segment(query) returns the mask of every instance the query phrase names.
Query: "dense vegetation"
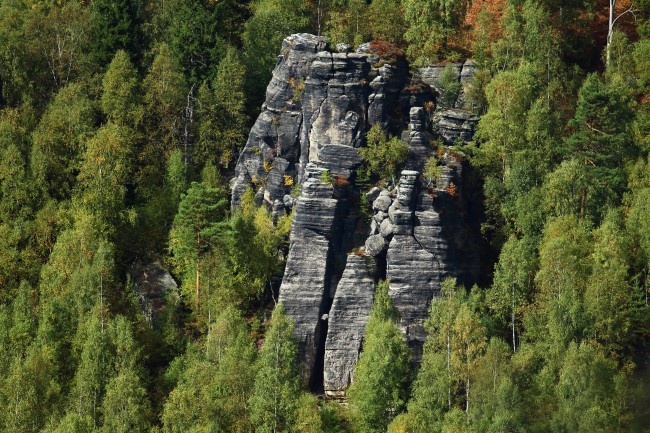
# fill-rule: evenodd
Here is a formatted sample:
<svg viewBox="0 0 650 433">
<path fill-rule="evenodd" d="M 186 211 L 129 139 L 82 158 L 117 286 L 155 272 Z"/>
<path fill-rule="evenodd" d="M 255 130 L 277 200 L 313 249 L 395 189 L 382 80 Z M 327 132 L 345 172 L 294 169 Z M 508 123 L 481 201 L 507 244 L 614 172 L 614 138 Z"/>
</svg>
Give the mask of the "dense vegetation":
<svg viewBox="0 0 650 433">
<path fill-rule="evenodd" d="M 0 0 L 0 408 L 0 431 L 13 432 L 512 432 L 644 432 L 650 424 L 649 315 L 650 248 L 650 1 L 646 0 L 318 0 L 258 0 L 251 2 L 199 0 Z M 335 44 L 382 40 L 403 51 L 413 66 L 473 56 L 480 67 L 467 91 L 468 107 L 482 116 L 474 142 L 466 151 L 481 180 L 486 218 L 482 228 L 491 253 L 483 287 L 465 288 L 446 280 L 441 300 L 432 304 L 422 366 L 414 372 L 385 283 L 380 283 L 355 381 L 346 406 L 320 401 L 306 391 L 299 375 L 291 323 L 280 305 L 272 310 L 272 281 L 279 276 L 291 218 L 276 221 L 247 194 L 241 210 L 229 211 L 228 181 L 251 120 L 259 108 L 283 37 L 301 30 L 328 35 Z M 147 321 L 127 271 L 132 264 L 156 261 L 166 264 L 181 283 L 179 293 L 169 294 L 155 324 Z M 405 152 L 403 144 L 373 129 L 366 152 L 368 173 L 389 179 Z M 448 96 L 460 91 L 449 83 Z"/>
</svg>

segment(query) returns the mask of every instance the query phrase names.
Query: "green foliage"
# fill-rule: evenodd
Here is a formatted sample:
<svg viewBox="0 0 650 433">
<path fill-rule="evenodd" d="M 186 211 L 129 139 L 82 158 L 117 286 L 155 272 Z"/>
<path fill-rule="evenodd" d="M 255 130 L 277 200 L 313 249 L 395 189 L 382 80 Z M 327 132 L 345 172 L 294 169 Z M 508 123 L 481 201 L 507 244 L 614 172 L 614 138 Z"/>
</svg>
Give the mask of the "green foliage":
<svg viewBox="0 0 650 433">
<path fill-rule="evenodd" d="M 3 407 L 8 408 L 0 416 L 0 426 L 7 431 L 38 432 L 44 428 L 49 418 L 57 413 L 60 408 L 59 396 L 61 391 L 61 387 L 57 380 L 57 368 L 51 348 L 44 345 L 32 345 L 24 357 L 15 357 L 9 372 L 2 380 L 2 392 L 0 396 Z"/>
<path fill-rule="evenodd" d="M 432 1 L 412 0 L 407 0 L 403 3 L 404 17 L 408 27 L 404 36 L 409 45 L 407 53 L 416 65 L 427 65 L 434 62 L 447 51 L 449 39 L 460 30 L 466 11 L 466 2 L 459 0 L 436 0 Z"/>
<path fill-rule="evenodd" d="M 592 337 L 611 353 L 620 353 L 628 347 L 633 337 L 631 330 L 632 325 L 633 291 L 628 282 L 630 245 L 622 224 L 623 219 L 619 210 L 609 210 L 602 224 L 594 233 L 594 244 L 592 256 L 592 273 L 587 283 L 585 294 L 585 300 L 586 312 L 590 317 Z"/>
<path fill-rule="evenodd" d="M 143 2 L 139 0 L 132 1 L 128 0 L 93 0 L 90 4 L 89 28 L 90 34 L 90 60 L 101 69 L 110 62 L 113 57 L 120 49 L 135 55 L 139 52 L 142 41 L 141 25 L 143 10 Z"/>
<path fill-rule="evenodd" d="M 459 80 L 456 70 L 450 63 L 444 69 L 439 81 L 442 88 L 442 97 L 440 101 L 441 104 L 446 107 L 454 107 L 455 104 L 462 89 L 462 85 Z"/>
<path fill-rule="evenodd" d="M 438 177 L 442 171 L 442 167 L 438 165 L 438 161 L 437 156 L 433 155 L 428 158 L 424 168 L 423 175 L 427 180 L 429 185 L 432 184 L 435 186 L 436 181 Z"/>
<path fill-rule="evenodd" d="M 311 394 L 303 393 L 300 397 L 297 403 L 296 417 L 294 431 L 301 433 L 323 433 L 323 422 L 319 410 L 317 398 Z"/>
<path fill-rule="evenodd" d="M 142 147 L 138 154 L 136 163 L 138 167 L 136 180 L 140 188 L 140 194 L 148 198 L 155 188 L 160 185 L 165 173 L 165 164 L 175 147 L 180 144 L 180 140 L 183 112 L 185 106 L 188 89 L 179 64 L 173 56 L 168 45 L 162 44 L 156 48 L 156 55 L 143 82 L 143 102 L 144 106 L 143 125 L 148 132 Z"/>
<path fill-rule="evenodd" d="M 182 199 L 170 233 L 170 251 L 173 255 L 176 268 L 180 274 L 187 276 L 187 282 L 191 280 L 189 276 L 194 273 L 195 279 L 195 284 L 191 286 L 188 282 L 183 286 L 188 289 L 193 286 L 193 294 L 195 310 L 195 314 L 199 315 L 201 304 L 201 260 L 213 245 L 221 231 L 227 207 L 227 202 L 224 193 L 219 189 L 208 187 L 201 183 L 193 182 Z"/>
<path fill-rule="evenodd" d="M 325 184 L 326 185 L 331 185 L 333 180 L 333 179 L 329 170 L 325 170 L 321 172 L 320 179 L 321 183 Z"/>
<path fill-rule="evenodd" d="M 104 422 L 102 426 L 102 431 L 107 433 L 112 432 L 125 433 L 129 432 L 140 433 L 144 433 L 149 431 L 149 424 L 146 419 L 148 411 L 149 404 L 146 397 L 146 392 L 141 384 L 138 376 L 130 369 L 126 369 L 118 373 L 118 375 L 109 381 L 106 387 L 106 395 L 102 404 L 102 411 L 104 418 Z"/>
<path fill-rule="evenodd" d="M 79 171 L 78 184 L 81 204 L 97 217 L 98 222 L 106 224 L 120 222 L 120 217 L 124 213 L 127 185 L 130 181 L 132 168 L 132 137 L 129 130 L 114 123 L 108 123 L 97 131 L 96 135 L 87 142 L 86 148 Z"/>
<path fill-rule="evenodd" d="M 198 138 L 195 149 L 195 158 L 199 166 L 210 163 L 226 168 L 230 167 L 239 151 L 244 146 L 246 138 L 245 124 L 246 120 L 245 109 L 245 95 L 244 90 L 245 70 L 235 49 L 229 48 L 225 56 L 220 62 L 215 80 L 208 86 L 205 82 L 199 89 L 197 110 L 200 124 L 198 130 Z"/>
<path fill-rule="evenodd" d="M 288 35 L 306 30 L 309 22 L 307 5 L 303 0 L 282 1 L 278 0 L 259 0 L 253 3 L 253 16 L 246 22 L 242 38 L 245 52 L 244 61 L 247 70 L 246 81 L 246 87 L 250 95 L 259 95 L 248 101 L 256 109 L 263 101 L 264 90 L 271 76 L 271 72 L 277 60 L 277 53 L 281 46 L 282 40 Z"/>
<path fill-rule="evenodd" d="M 315 432 L 375 431 L 406 432 L 583 432 L 642 431 L 648 424 L 647 378 L 643 370 L 650 327 L 648 305 L 650 282 L 650 180 L 647 155 L 650 149 L 649 0 L 634 1 L 635 14 L 621 17 L 604 59 L 599 31 L 608 6 L 582 0 L 510 0 L 503 2 L 397 0 L 257 1 L 212 0 L 82 1 L 0 0 L 0 408 L 1 432 L 233 432 L 270 431 Z M 450 279 L 442 284 L 440 296 L 432 300 L 421 364 L 409 395 L 413 367 L 385 281 L 380 285 L 347 405 L 323 401 L 301 390 L 297 348 L 290 321 L 278 306 L 265 336 L 261 324 L 281 277 L 293 215 L 276 215 L 254 204 L 255 191 L 248 191 L 230 216 L 227 190 L 234 162 L 263 99 L 283 38 L 290 34 L 318 29 L 330 36 L 330 45 L 372 42 L 371 51 L 406 51 L 412 67 L 471 58 L 478 64 L 472 79 L 463 82 L 465 108 L 481 116 L 474 142 L 466 146 L 474 169 L 463 170 L 465 198 L 457 212 L 473 224 L 482 224 L 480 287 L 467 291 Z M 376 126 L 368 132 L 363 161 L 348 192 L 352 212 L 365 211 L 363 191 L 380 179 L 394 178 L 407 157 L 408 147 Z M 181 288 L 158 292 L 151 274 L 144 283 L 128 275 L 133 263 L 169 265 Z M 439 107 L 454 106 L 462 86 L 449 65 L 443 73 Z M 298 105 L 307 86 L 296 72 L 286 92 Z M 439 161 L 432 156 L 421 170 L 430 187 L 439 173 Z M 406 114 L 401 103 L 388 107 L 391 120 Z M 467 242 L 464 232 L 447 232 L 453 244 Z M 283 184 L 299 193 L 298 175 Z M 439 208 L 445 233 L 450 214 Z M 325 171 L 322 181 L 334 184 L 331 173 Z M 362 96 L 371 90 L 362 79 Z"/>
<path fill-rule="evenodd" d="M 404 410 L 409 395 L 410 375 L 410 353 L 401 332 L 397 327 L 398 314 L 388 295 L 389 282 L 385 281 L 378 285 L 375 299 L 365 331 L 365 344 L 355 370 L 355 377 L 348 393 L 358 431 L 365 432 L 376 432 L 385 431 L 392 418 Z"/>
<path fill-rule="evenodd" d="M 530 68 L 523 66 L 516 70 L 502 72 L 494 76 L 486 88 L 486 94 L 489 108 L 485 115 L 481 117 L 477 131 L 477 139 L 481 140 L 481 146 L 474 162 L 496 176 L 504 177 L 509 169 L 512 156 L 525 145 L 525 124 L 522 120 L 522 113 L 526 112 L 533 101 L 533 79 Z"/>
<path fill-rule="evenodd" d="M 584 165 L 583 171 L 585 182 L 585 190 L 581 196 L 580 215 L 592 217 L 597 220 L 602 216 L 602 212 L 595 209 L 593 205 L 603 203 L 614 205 L 619 202 L 625 183 L 625 177 L 622 166 L 624 160 L 635 156 L 636 150 L 630 146 L 629 128 L 632 114 L 629 101 L 620 89 L 613 88 L 596 75 L 589 75 L 580 90 L 575 116 L 568 124 L 574 131 L 567 141 L 566 153 Z"/>
<path fill-rule="evenodd" d="M 366 40 L 366 34 L 368 33 L 366 17 L 368 6 L 366 2 L 362 0 L 348 0 L 346 4 L 340 6 L 332 9 L 329 14 L 329 18 L 326 23 L 327 31 L 328 35 L 334 44 L 345 43 L 356 46 L 362 43 Z"/>
<path fill-rule="evenodd" d="M 512 341 L 513 351 L 516 351 L 517 343 L 517 336 L 521 327 L 520 323 L 522 314 L 532 300 L 533 290 L 533 280 L 536 272 L 537 260 L 534 241 L 527 237 L 521 239 L 511 236 L 504 245 L 495 268 L 493 283 L 487 297 L 490 307 L 505 323 L 509 323 L 512 331 Z"/>
<path fill-rule="evenodd" d="M 92 135 L 95 121 L 95 111 L 82 85 L 73 83 L 60 90 L 48 106 L 32 136 L 33 143 L 30 160 L 32 173 L 38 187 L 55 199 L 64 199 L 69 197 L 75 181 L 75 177 L 80 167 L 86 144 L 86 140 Z"/>
<path fill-rule="evenodd" d="M 188 82 L 192 85 L 198 85 L 205 81 L 211 81 L 216 77 L 217 67 L 227 50 L 227 45 L 239 45 L 242 37 L 244 22 L 249 16 L 250 12 L 247 4 L 231 0 L 217 2 L 197 0 L 174 1 L 170 13 L 167 33 L 171 50 L 179 61 L 182 67 Z"/>
<path fill-rule="evenodd" d="M 478 115 L 484 114 L 488 105 L 487 98 L 485 94 L 485 90 L 490 80 L 490 72 L 484 69 L 480 69 L 475 71 L 471 79 L 464 85 L 465 106 L 464 108 Z"/>
<path fill-rule="evenodd" d="M 389 138 L 379 125 L 375 124 L 368 132 L 366 136 L 367 142 L 367 146 L 359 149 L 359 153 L 363 159 L 366 169 L 368 175 L 373 175 L 383 179 L 394 179 L 398 169 L 407 160 L 408 150 L 408 146 L 397 137 Z"/>
<path fill-rule="evenodd" d="M 393 44 L 400 44 L 404 39 L 404 32 L 405 24 L 401 2 L 397 0 L 373 0 L 367 7 L 365 19 L 366 23 L 365 27 L 373 40 L 389 42 Z M 359 35 L 359 30 L 354 33 Z"/>
<path fill-rule="evenodd" d="M 254 363 L 256 352 L 247 324 L 239 311 L 230 306 L 220 311 L 209 326 L 209 331 L 199 345 L 190 347 L 181 360 L 183 364 L 178 382 L 165 403 L 162 416 L 163 432 L 210 431 L 249 432 L 252 427 L 247 408 L 249 398 L 252 392 L 255 375 Z"/>
<path fill-rule="evenodd" d="M 282 304 L 278 304 L 274 309 L 269 328 L 266 334 L 264 344 L 260 351 L 253 393 L 249 401 L 251 418 L 256 432 L 262 433 L 286 431 L 291 430 L 295 421 L 295 413 L 298 405 L 300 394 L 300 389 L 297 365 L 297 345 L 292 336 L 294 325 L 291 320 L 287 317 Z"/>
<path fill-rule="evenodd" d="M 119 50 L 116 53 L 108 67 L 102 81 L 103 92 L 101 98 L 101 107 L 103 112 L 108 120 L 122 126 L 128 126 L 132 128 L 140 124 L 143 113 L 141 102 L 139 96 L 140 85 L 136 70 L 129 57 L 125 51 Z"/>
</svg>

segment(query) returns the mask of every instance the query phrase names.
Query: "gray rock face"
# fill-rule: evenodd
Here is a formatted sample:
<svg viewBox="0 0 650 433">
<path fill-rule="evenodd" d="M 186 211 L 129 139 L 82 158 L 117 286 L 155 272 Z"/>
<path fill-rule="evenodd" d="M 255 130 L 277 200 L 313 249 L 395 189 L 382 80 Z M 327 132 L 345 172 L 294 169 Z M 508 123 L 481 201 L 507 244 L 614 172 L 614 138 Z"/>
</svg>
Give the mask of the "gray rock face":
<svg viewBox="0 0 650 433">
<path fill-rule="evenodd" d="M 441 83 L 441 78 L 446 68 L 451 67 L 457 80 L 461 85 L 461 91 L 457 99 L 451 108 L 463 109 L 465 105 L 465 91 L 468 84 L 472 78 L 477 66 L 471 58 L 463 63 L 450 63 L 443 65 L 433 65 L 418 68 L 417 74 L 419 78 L 433 88 L 439 94 L 445 92 Z"/>
<path fill-rule="evenodd" d="M 282 53 L 273 72 L 272 79 L 267 88 L 266 99 L 259 116 L 250 132 L 247 143 L 238 160 L 232 190 L 232 206 L 238 206 L 244 191 L 253 184 L 257 186 L 264 185 L 266 204 L 272 204 L 275 199 L 282 199 L 286 191 L 283 181 L 283 174 L 295 175 L 297 162 L 300 155 L 299 139 L 303 120 L 299 96 L 301 85 L 317 53 L 327 48 L 326 38 L 305 34 L 295 34 L 283 40 Z"/>
<path fill-rule="evenodd" d="M 434 124 L 436 125 L 434 131 L 438 133 L 439 135 L 447 145 L 454 145 L 458 139 L 462 142 L 471 141 L 476 127 L 480 118 L 465 111 L 454 109 L 452 110 L 446 110 L 438 112 L 434 115 Z"/>
<path fill-rule="evenodd" d="M 354 365 L 358 357 L 377 278 L 391 278 L 390 294 L 402 316 L 400 326 L 417 355 L 425 338 L 423 327 L 429 303 L 438 295 L 442 278 L 456 275 L 470 281 L 478 261 L 468 251 L 472 249 L 472 235 L 467 229 L 462 200 L 462 164 L 451 155 L 446 155 L 441 162 L 441 175 L 432 182 L 424 182 L 420 175 L 426 161 L 433 153 L 432 141 L 440 136 L 445 142 L 470 139 L 476 119 L 461 110 L 433 111 L 437 70 L 430 69 L 415 86 L 404 59 L 383 59 L 373 53 L 371 44 L 363 44 L 355 53 L 347 46 L 332 51 L 324 38 L 299 33 L 285 39 L 263 106 L 238 161 L 232 187 L 232 207 L 239 206 L 243 192 L 250 187 L 257 191 L 255 202 L 265 204 L 275 218 L 292 209 L 294 213 L 285 270 L 278 298 L 296 324 L 295 329 L 304 376 L 317 389 L 321 384 L 329 395 L 341 396 L 353 378 Z M 362 187 L 355 184 L 355 170 L 362 163 L 358 149 L 365 145 L 365 134 L 374 123 L 394 134 L 400 134 L 409 145 L 408 160 L 397 187 L 370 189 L 362 201 Z M 459 81 L 468 80 L 472 71 L 466 62 L 457 66 Z M 302 186 L 300 195 L 293 199 L 288 179 Z M 353 250 L 367 253 L 365 257 L 347 254 Z M 359 218 L 365 211 L 373 213 L 365 220 Z"/>
<path fill-rule="evenodd" d="M 445 155 L 442 160 L 443 166 L 442 173 L 436 180 L 436 188 L 426 188 L 417 171 L 407 170 L 402 171 L 397 193 L 397 200 L 388 211 L 393 227 L 393 236 L 386 255 L 387 277 L 390 281 L 389 294 L 401 315 L 400 326 L 414 352 L 414 359 L 418 362 L 426 336 L 424 325 L 430 303 L 439 296 L 441 283 L 446 277 L 456 277 L 462 282 L 472 282 L 478 274 L 478 258 L 471 234 L 464 217 L 463 203 L 461 197 L 462 165 L 450 155 Z M 411 140 L 409 151 L 416 156 L 409 160 L 417 168 L 421 150 L 420 137 L 427 134 L 413 108 L 409 128 Z M 454 182 L 454 189 L 448 188 Z"/>
<path fill-rule="evenodd" d="M 157 320 L 165 306 L 165 302 L 170 295 L 175 295 L 178 288 L 177 284 L 167 269 L 163 267 L 160 263 L 156 261 L 145 265 L 138 263 L 133 264 L 128 271 L 134 283 L 136 292 L 139 298 L 141 310 L 150 326 L 155 328 Z"/>
<path fill-rule="evenodd" d="M 364 257 L 355 255 L 349 255 L 345 269 L 339 283 L 329 315 L 329 326 L 325 345 L 324 364 L 324 387 L 325 393 L 331 396 L 342 396 L 354 377 L 354 367 L 361 351 L 365 330 L 373 300 L 375 288 L 375 283 Z"/>
</svg>

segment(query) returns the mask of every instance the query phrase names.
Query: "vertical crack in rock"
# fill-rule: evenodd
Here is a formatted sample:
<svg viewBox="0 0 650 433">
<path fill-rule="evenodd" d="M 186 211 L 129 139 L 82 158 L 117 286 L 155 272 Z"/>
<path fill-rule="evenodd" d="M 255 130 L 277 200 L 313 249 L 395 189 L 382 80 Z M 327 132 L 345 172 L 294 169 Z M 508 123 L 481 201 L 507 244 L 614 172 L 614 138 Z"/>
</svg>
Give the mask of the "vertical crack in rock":
<svg viewBox="0 0 650 433">
<path fill-rule="evenodd" d="M 329 315 L 329 325 L 325 347 L 324 360 L 324 390 L 327 395 L 340 398 L 353 379 L 354 369 L 362 348 L 365 330 L 369 317 L 375 290 L 375 285 L 365 256 L 350 255 L 341 279 L 338 285 L 332 306 Z"/>
<path fill-rule="evenodd" d="M 462 195 L 463 168 L 459 158 L 446 152 L 439 160 L 441 174 L 433 181 L 425 182 L 420 175 L 434 150 L 431 145 L 438 137 L 448 144 L 471 139 L 478 118 L 463 110 L 463 92 L 452 108 L 436 107 L 435 94 L 441 89 L 439 79 L 442 69 L 435 66 L 418 70 L 420 79 L 411 77 L 405 59 L 381 57 L 373 52 L 370 44 L 364 44 L 355 52 L 330 50 L 325 38 L 297 33 L 285 39 L 261 112 L 240 155 L 232 184 L 232 207 L 239 206 L 244 191 L 254 187 L 257 199 L 273 211 L 274 217 L 294 208 L 287 260 L 279 296 L 288 314 L 296 323 L 295 329 L 304 376 L 315 390 L 323 389 L 329 395 L 342 396 L 354 376 L 354 368 L 360 352 L 378 277 L 391 279 L 389 293 L 401 314 L 400 326 L 418 361 L 426 335 L 423 326 L 430 302 L 438 296 L 442 279 L 453 275 L 465 282 L 471 282 L 479 265 L 472 234 L 468 229 Z M 355 184 L 355 170 L 362 162 L 358 149 L 365 144 L 365 132 L 376 123 L 392 134 L 402 134 L 402 139 L 409 144 L 408 160 L 397 187 L 374 188 L 365 194 L 375 211 L 369 221 L 360 220 L 362 188 Z M 466 84 L 475 68 L 470 61 L 455 66 L 459 82 Z M 288 176 L 301 187 L 300 195 L 294 199 Z"/>
</svg>

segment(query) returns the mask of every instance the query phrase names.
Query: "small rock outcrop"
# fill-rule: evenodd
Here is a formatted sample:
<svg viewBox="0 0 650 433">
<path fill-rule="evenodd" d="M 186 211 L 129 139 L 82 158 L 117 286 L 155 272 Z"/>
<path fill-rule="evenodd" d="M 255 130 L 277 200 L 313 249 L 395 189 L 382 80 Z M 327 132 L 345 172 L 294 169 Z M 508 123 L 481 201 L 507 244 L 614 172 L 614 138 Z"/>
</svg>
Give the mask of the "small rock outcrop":
<svg viewBox="0 0 650 433">
<path fill-rule="evenodd" d="M 437 82 L 441 69 L 421 70 L 419 79 L 410 76 L 407 63 L 402 57 L 378 55 L 368 43 L 355 50 L 343 45 L 331 50 L 325 38 L 299 33 L 285 39 L 262 109 L 240 156 L 232 186 L 232 207 L 239 206 L 243 192 L 252 187 L 258 199 L 277 215 L 294 211 L 285 271 L 278 296 L 294 323 L 304 375 L 315 389 L 324 389 L 328 395 L 341 396 L 354 377 L 354 366 L 359 355 L 377 281 L 388 277 L 391 281 L 389 293 L 401 315 L 400 325 L 418 360 L 425 337 L 423 325 L 431 301 L 438 295 L 442 280 L 450 275 L 471 283 L 478 265 L 477 255 L 473 253 L 473 233 L 468 225 L 462 194 L 463 171 L 462 158 L 432 144 L 438 139 L 448 143 L 470 140 L 477 119 L 460 108 L 436 107 Z M 375 123 L 394 135 L 400 134 L 409 147 L 408 160 L 397 185 L 367 188 L 357 185 L 356 170 L 362 162 L 358 149 L 365 145 L 365 134 Z M 425 165 L 434 155 L 439 166 L 434 180 L 422 176 Z M 471 66 L 468 62 L 457 67 L 459 80 L 468 80 Z"/>
<path fill-rule="evenodd" d="M 147 264 L 135 263 L 128 268 L 128 273 L 134 283 L 134 287 L 139 299 L 141 310 L 146 320 L 151 327 L 155 327 L 159 317 L 164 308 L 170 294 L 175 294 L 178 288 L 177 284 L 167 269 L 162 266 L 160 262 L 156 261 Z"/>
</svg>

